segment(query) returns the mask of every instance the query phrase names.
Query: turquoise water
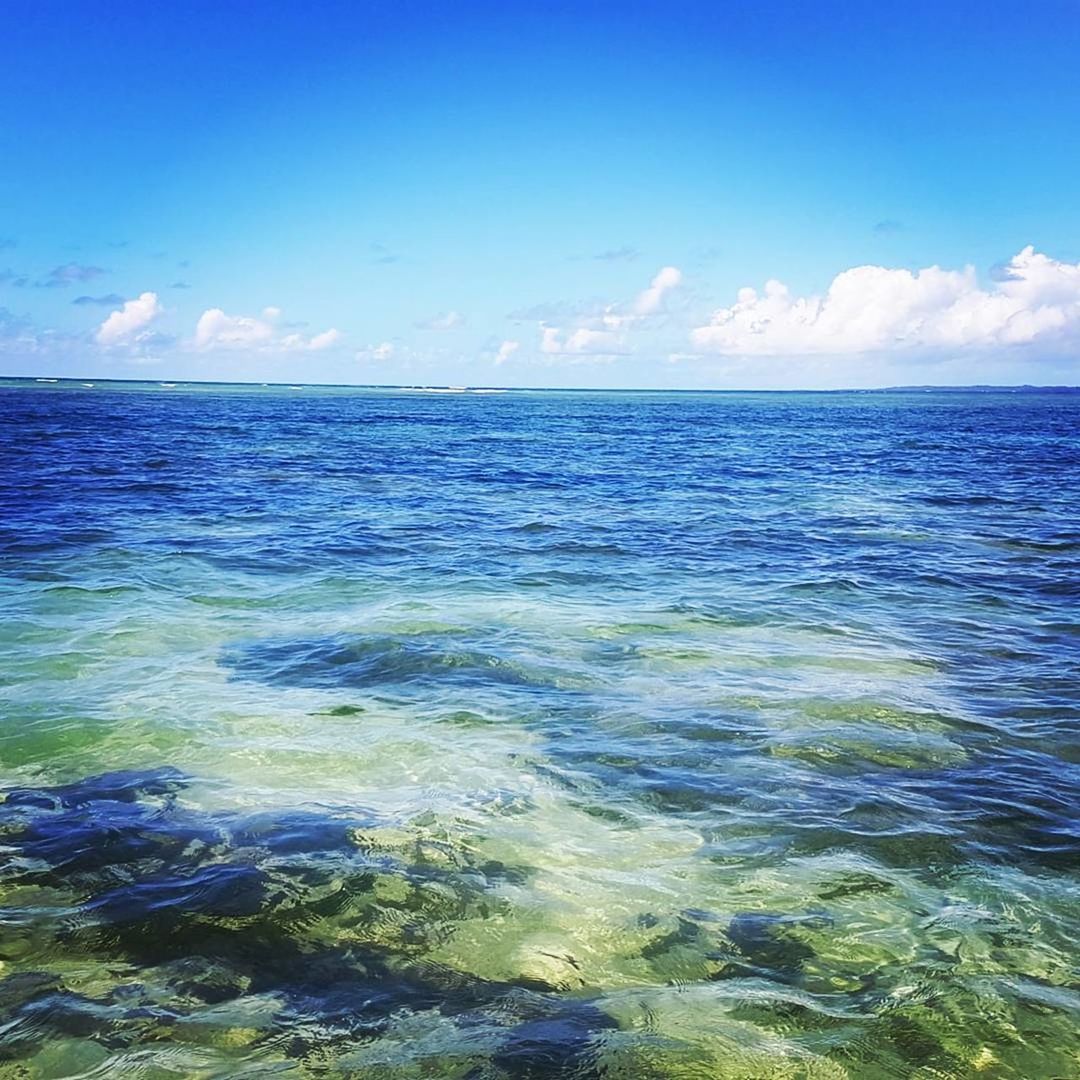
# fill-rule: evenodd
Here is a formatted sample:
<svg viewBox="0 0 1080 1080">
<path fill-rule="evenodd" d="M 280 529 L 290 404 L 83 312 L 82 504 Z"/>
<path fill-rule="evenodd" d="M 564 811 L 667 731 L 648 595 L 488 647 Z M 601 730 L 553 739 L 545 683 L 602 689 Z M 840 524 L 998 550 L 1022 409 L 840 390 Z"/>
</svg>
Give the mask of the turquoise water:
<svg viewBox="0 0 1080 1080">
<path fill-rule="evenodd" d="M 4 661 L 0 677 L 0 1077 L 284 1077 L 921 1078 L 1080 1076 L 1080 682 L 1079 395 L 1026 393 L 693 394 L 467 393 L 15 381 L 0 386 L 0 629 Z"/>
</svg>

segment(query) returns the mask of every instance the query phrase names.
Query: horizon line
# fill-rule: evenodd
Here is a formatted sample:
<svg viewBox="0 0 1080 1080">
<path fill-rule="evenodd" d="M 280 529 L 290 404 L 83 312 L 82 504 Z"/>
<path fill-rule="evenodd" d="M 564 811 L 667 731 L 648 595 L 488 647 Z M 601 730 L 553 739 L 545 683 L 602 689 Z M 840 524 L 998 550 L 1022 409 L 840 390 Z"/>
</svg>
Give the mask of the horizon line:
<svg viewBox="0 0 1080 1080">
<path fill-rule="evenodd" d="M 237 386 L 265 388 L 360 389 L 468 392 L 473 391 L 586 393 L 755 393 L 768 394 L 801 393 L 828 394 L 918 391 L 925 392 L 943 391 L 1014 392 L 1080 392 L 1080 384 L 1003 384 L 989 383 L 967 384 L 895 384 L 886 386 L 817 388 L 798 387 L 780 388 L 745 387 L 737 388 L 683 387 L 519 386 L 463 384 L 280 382 L 257 380 L 218 380 L 153 378 L 149 379 L 122 378 L 106 376 L 34 375 L 0 375 L 0 382 L 34 382 L 42 384 L 74 383 L 79 384 L 118 383 L 158 386 L 164 388 L 176 388 L 182 386 Z"/>
</svg>

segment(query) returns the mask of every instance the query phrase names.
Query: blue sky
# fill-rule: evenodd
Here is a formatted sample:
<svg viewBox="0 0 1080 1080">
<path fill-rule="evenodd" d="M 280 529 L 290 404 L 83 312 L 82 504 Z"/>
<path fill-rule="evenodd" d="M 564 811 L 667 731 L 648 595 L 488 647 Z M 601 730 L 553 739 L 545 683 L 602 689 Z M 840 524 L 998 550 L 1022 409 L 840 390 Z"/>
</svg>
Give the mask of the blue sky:
<svg viewBox="0 0 1080 1080">
<path fill-rule="evenodd" d="M 1002 4 L 437 3 L 72 3 L 53 0 L 6 0 L 0 67 L 0 373 L 161 378 L 559 386 L 862 386 L 914 382 L 1080 382 L 1080 369 L 1080 4 L 1047 0 L 1028 7 Z"/>
</svg>

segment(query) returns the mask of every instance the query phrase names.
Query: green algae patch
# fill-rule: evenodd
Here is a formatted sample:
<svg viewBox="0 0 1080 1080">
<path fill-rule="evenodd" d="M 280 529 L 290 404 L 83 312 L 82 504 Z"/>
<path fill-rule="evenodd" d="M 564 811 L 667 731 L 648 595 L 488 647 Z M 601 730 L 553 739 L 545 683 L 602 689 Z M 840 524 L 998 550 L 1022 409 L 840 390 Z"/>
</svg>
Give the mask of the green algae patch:
<svg viewBox="0 0 1080 1080">
<path fill-rule="evenodd" d="M 436 722 L 467 728 L 476 728 L 489 726 L 498 722 L 492 717 L 472 710 L 460 709 L 452 712 L 435 717 Z"/>
<path fill-rule="evenodd" d="M 368 710 L 363 706 L 352 704 L 342 704 L 317 711 L 311 714 L 317 716 L 346 717 L 353 717 L 364 713 Z"/>
<path fill-rule="evenodd" d="M 868 766 L 879 768 L 921 770 L 946 767 L 963 762 L 968 757 L 963 748 L 950 740 L 928 733 L 880 729 L 876 732 L 852 726 L 834 727 L 788 731 L 771 739 L 767 748 L 774 757 L 794 759 L 820 767 L 857 768 Z"/>
</svg>

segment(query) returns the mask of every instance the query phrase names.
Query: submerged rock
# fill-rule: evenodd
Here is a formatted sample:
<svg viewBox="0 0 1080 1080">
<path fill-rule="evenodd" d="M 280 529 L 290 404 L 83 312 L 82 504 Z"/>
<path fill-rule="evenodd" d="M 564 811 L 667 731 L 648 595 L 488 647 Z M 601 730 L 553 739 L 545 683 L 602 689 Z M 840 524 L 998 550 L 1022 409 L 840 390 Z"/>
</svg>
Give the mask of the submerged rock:
<svg viewBox="0 0 1080 1080">
<path fill-rule="evenodd" d="M 95 802 L 107 801 L 131 803 L 146 795 L 168 795 L 180 790 L 185 784 L 184 774 L 172 767 L 167 766 L 156 769 L 109 772 L 74 783 L 45 789 L 17 788 L 4 793 L 4 806 L 22 806 L 48 809 L 58 807 L 72 808 Z"/>
<path fill-rule="evenodd" d="M 272 685 L 317 688 L 366 687 L 448 680 L 467 683 L 498 684 L 520 687 L 539 686 L 550 688 L 557 684 L 556 673 L 522 662 L 506 651 L 504 642 L 477 640 L 477 636 L 457 633 L 431 633 L 410 635 L 341 635 L 323 638 L 256 641 L 227 651 L 222 659 L 238 678 L 258 680 Z"/>
<path fill-rule="evenodd" d="M 566 1000 L 550 989 L 580 984 L 572 957 L 544 949 L 544 971 L 527 971 L 517 983 L 486 980 L 425 961 L 424 953 L 460 919 L 485 915 L 507 901 L 487 895 L 493 884 L 525 880 L 530 869 L 477 859 L 447 838 L 358 809 L 351 814 L 310 811 L 204 814 L 182 807 L 174 797 L 188 781 L 175 769 L 113 774 L 55 788 L 14 789 L 0 805 L 0 827 L 7 843 L 3 874 L 13 885 L 46 885 L 73 900 L 35 914 L 32 948 L 42 955 L 104 962 L 140 977 L 116 976 L 109 992 L 78 993 L 50 971 L 28 970 L 0 979 L 0 1005 L 9 1021 L 0 1034 L 0 1058 L 27 1058 L 64 1039 L 89 1040 L 112 1051 L 168 1040 L 243 1052 L 253 1059 L 300 1059 L 315 1065 L 380 1036 L 402 1015 L 438 1013 L 461 1029 L 463 1042 L 478 1024 L 490 1032 L 490 1063 L 502 1076 L 523 1077 L 589 1076 L 595 1036 L 615 1023 L 587 1000 Z"/>
<path fill-rule="evenodd" d="M 781 915 L 765 912 L 742 912 L 735 916 L 727 926 L 726 936 L 736 953 L 713 978 L 722 978 L 752 974 L 761 974 L 780 981 L 790 981 L 800 974 L 805 963 L 815 957 L 815 952 L 799 934 L 800 929 L 819 929 L 830 925 L 830 919 L 823 914 Z"/>
</svg>

